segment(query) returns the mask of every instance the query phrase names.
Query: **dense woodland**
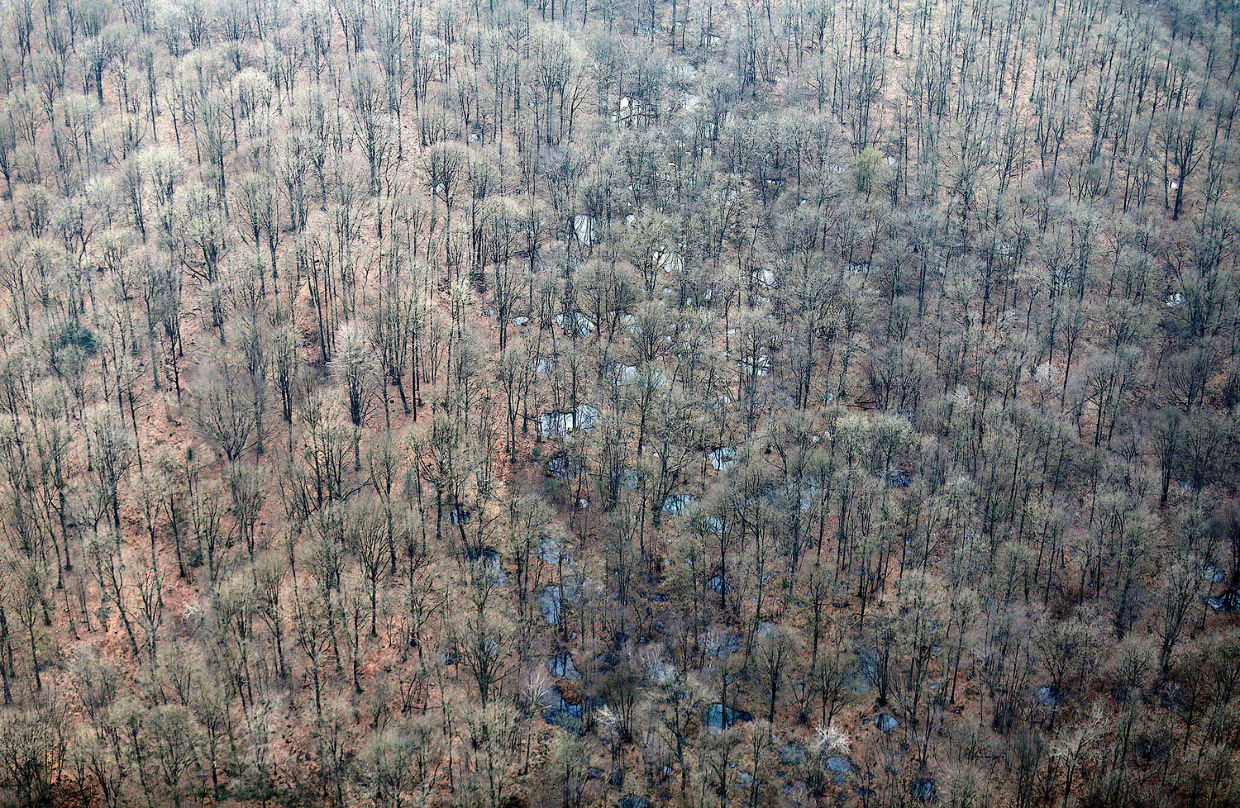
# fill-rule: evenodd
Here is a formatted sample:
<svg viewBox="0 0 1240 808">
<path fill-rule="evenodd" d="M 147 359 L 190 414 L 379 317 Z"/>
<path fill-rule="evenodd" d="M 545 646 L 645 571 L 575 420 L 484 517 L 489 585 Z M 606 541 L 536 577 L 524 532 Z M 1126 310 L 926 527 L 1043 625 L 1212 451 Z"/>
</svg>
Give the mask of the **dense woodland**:
<svg viewBox="0 0 1240 808">
<path fill-rule="evenodd" d="M 1240 805 L 1240 206 L 1240 4 L 1210 0 L 2 0 L 0 33 L 0 805 L 191 806 L 733 807 L 796 806 L 1111 807 Z"/>
</svg>

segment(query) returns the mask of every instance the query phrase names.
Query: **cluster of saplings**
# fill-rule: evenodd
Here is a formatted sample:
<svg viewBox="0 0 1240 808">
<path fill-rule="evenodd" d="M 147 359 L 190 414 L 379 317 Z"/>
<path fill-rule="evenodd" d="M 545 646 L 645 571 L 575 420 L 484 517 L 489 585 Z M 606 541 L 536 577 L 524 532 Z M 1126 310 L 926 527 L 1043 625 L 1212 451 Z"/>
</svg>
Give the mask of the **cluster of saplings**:
<svg viewBox="0 0 1240 808">
<path fill-rule="evenodd" d="M 941 805 L 956 808 L 1226 808 L 1240 804 L 1240 408 L 1240 131 L 1240 5 L 1224 0 L 185 0 L 6 0 L 0 21 L 0 806 L 240 805 L 732 808 Z"/>
</svg>

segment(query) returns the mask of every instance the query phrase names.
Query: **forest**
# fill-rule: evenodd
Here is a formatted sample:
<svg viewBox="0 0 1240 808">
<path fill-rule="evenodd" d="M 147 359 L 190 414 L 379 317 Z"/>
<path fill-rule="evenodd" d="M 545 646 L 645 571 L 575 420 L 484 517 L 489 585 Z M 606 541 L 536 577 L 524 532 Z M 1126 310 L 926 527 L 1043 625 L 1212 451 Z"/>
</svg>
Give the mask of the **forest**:
<svg viewBox="0 0 1240 808">
<path fill-rule="evenodd" d="M 1230 0 L 1 0 L 0 5 L 0 807 L 857 808 L 1225 808 L 1240 806 L 1240 137 L 1240 4 Z"/>
</svg>

